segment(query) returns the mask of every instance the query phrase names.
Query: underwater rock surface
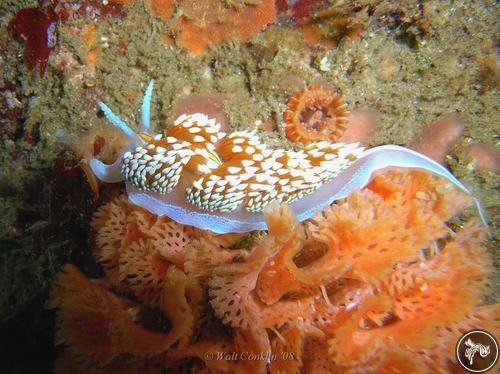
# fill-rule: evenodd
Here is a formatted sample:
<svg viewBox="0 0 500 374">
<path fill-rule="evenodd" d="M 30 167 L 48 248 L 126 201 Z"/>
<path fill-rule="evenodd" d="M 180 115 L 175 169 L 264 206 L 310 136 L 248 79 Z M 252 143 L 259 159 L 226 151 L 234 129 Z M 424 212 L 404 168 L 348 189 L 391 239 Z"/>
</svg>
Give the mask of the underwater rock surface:
<svg viewBox="0 0 500 374">
<path fill-rule="evenodd" d="M 55 311 L 43 309 L 53 284 L 60 285 L 59 313 L 70 317 L 58 331 L 68 345 L 85 353 L 84 373 L 93 368 L 119 373 L 124 365 L 118 352 L 127 352 L 136 367 L 154 372 L 167 361 L 173 370 L 189 361 L 196 370 L 231 371 L 237 366 L 243 371 L 254 372 L 263 368 L 265 362 L 204 361 L 203 353 L 214 351 L 262 350 L 300 352 L 316 347 L 317 355 L 307 354 L 299 361 L 269 360 L 270 371 L 325 371 L 342 361 L 350 367 L 408 368 L 426 370 L 428 362 L 415 363 L 395 345 L 377 362 L 368 353 L 387 343 L 387 335 L 397 335 L 400 346 L 410 342 L 415 349 L 429 347 L 429 337 L 445 325 L 455 333 L 492 320 L 499 294 L 498 217 L 498 90 L 500 86 L 497 30 L 498 6 L 492 2 L 459 1 L 449 4 L 438 1 L 397 3 L 374 0 L 344 2 L 340 7 L 324 1 L 217 1 L 208 17 L 194 17 L 205 10 L 189 0 L 52 2 L 31 0 L 1 2 L 0 49 L 0 246 L 0 333 L 6 357 L 5 372 L 51 372 L 60 352 L 54 347 Z M 228 131 L 254 130 L 267 147 L 298 151 L 303 147 L 287 139 L 282 115 L 289 100 L 306 86 L 323 86 L 341 96 L 350 112 L 376 113 L 367 119 L 365 147 L 395 144 L 407 147 L 426 126 L 454 114 L 460 118 L 464 131 L 446 146 L 438 141 L 436 147 L 444 152 L 443 164 L 479 198 L 490 220 L 491 238 L 479 243 L 482 233 L 466 223 L 478 215 L 470 208 L 440 220 L 444 226 L 422 229 L 422 235 L 436 235 L 437 254 L 422 259 L 433 271 L 404 286 L 391 277 L 392 287 L 369 274 L 375 263 L 363 262 L 355 255 L 334 259 L 336 237 L 315 232 L 313 223 L 299 224 L 283 211 L 277 216 L 290 230 L 217 238 L 188 227 L 169 236 L 176 224 L 144 214 L 145 222 L 128 202 L 117 203 L 125 186 L 99 183 L 85 159 L 95 157 L 110 164 L 121 153 L 126 142 L 123 136 L 108 124 L 96 101 L 103 101 L 131 125 L 139 123 L 142 95 L 150 78 L 156 81 L 151 113 L 154 132 L 160 132 L 179 115 L 176 108 L 198 105 L 200 98 L 217 98 L 215 112 L 225 119 Z M 97 359 L 72 322 L 86 320 L 73 309 L 66 292 L 76 285 L 90 290 L 106 305 L 97 315 L 102 322 L 113 312 L 119 316 L 114 327 L 133 330 L 146 346 L 131 347 L 112 339 Z M 123 271 L 117 276 L 102 259 L 90 227 L 93 215 L 111 204 L 122 204 L 135 212 L 130 229 L 141 239 L 122 262 Z M 425 317 L 426 327 L 415 340 L 404 334 L 405 323 L 415 316 L 403 310 L 414 301 L 431 313 L 418 290 L 426 280 L 430 291 L 447 295 L 447 285 L 468 283 L 477 292 L 464 296 L 463 308 L 451 308 L 439 318 Z M 399 281 L 413 274 L 411 251 L 403 253 L 401 268 L 381 255 L 384 280 L 397 272 Z M 386 207 L 377 213 L 394 212 L 386 200 L 398 183 L 388 175 L 377 177 L 379 187 L 359 193 L 379 195 Z M 311 314 L 299 327 L 276 316 L 298 317 L 294 297 L 305 298 L 300 314 L 313 304 L 321 315 L 316 322 Z M 189 52 L 189 35 L 205 26 L 203 20 L 220 22 L 217 32 L 205 33 L 198 53 Z M 323 212 L 356 223 L 345 202 L 356 205 L 361 197 L 356 193 Z M 189 317 L 184 320 L 160 303 L 164 295 L 157 290 L 168 290 Z M 248 34 L 236 36 L 227 14 L 245 14 Z M 230 299 L 222 301 L 229 290 L 243 296 L 245 315 L 238 319 Z M 31 13 L 51 20 L 32 23 L 35 37 L 23 31 L 21 15 Z M 56 366 L 77 371 L 81 356 L 66 354 L 58 359 Z M 431 204 L 442 195 L 416 189 L 413 198 L 420 204 Z M 320 265 L 323 258 L 324 278 L 312 280 L 303 274 L 308 265 Z M 152 353 L 147 344 L 166 335 L 178 342 L 171 347 L 155 345 Z M 309 108 L 304 117 L 314 128 L 323 111 Z M 470 273 L 471 279 L 439 271 L 449 265 Z M 347 314 L 338 300 L 349 306 L 351 295 L 359 290 L 361 297 Z M 360 333 L 367 345 L 354 346 L 347 336 Z M 212 329 L 221 335 L 219 341 L 207 341 L 197 333 L 210 334 Z M 456 364 L 439 351 L 440 362 L 450 371 Z M 164 234 L 140 236 L 160 222 Z M 169 250 L 156 251 L 150 244 L 161 239 Z M 145 277 L 145 283 L 122 277 L 129 272 Z M 274 274 L 289 282 L 270 288 Z M 54 23 L 56 38 L 47 38 L 47 28 Z M 385 289 L 382 297 L 373 297 L 373 287 Z M 448 333 L 443 333 L 443 346 L 452 346 Z M 331 218 L 317 221 L 325 231 Z M 197 263 L 194 248 L 206 254 Z M 262 14 L 254 10 L 273 8 L 274 12 Z M 167 284 L 183 285 L 174 293 Z M 184 337 L 193 336 L 194 345 L 187 344 Z M 287 245 L 291 234 L 298 246 Z M 377 245 L 391 237 L 376 237 Z M 380 206 L 370 199 L 363 206 Z M 320 236 L 309 242 L 309 232 Z M 110 285 L 88 279 L 106 279 Z M 489 288 L 482 287 L 489 273 Z M 51 48 L 32 49 L 34 44 Z M 257 329 L 244 330 L 248 323 Z M 426 248 L 436 249 L 429 241 Z"/>
</svg>

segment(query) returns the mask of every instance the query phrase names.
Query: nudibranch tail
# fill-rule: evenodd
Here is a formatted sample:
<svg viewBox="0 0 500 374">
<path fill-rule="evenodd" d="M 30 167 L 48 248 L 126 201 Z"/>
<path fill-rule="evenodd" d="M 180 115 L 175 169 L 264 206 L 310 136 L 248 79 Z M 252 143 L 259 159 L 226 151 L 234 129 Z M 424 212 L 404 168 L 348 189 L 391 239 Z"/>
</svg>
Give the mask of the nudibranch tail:
<svg viewBox="0 0 500 374">
<path fill-rule="evenodd" d="M 129 199 L 134 203 L 160 216 L 166 215 L 179 223 L 189 225 L 219 233 L 233 233 L 267 229 L 262 211 L 272 203 L 289 204 L 299 221 L 306 220 L 332 203 L 367 185 L 376 171 L 390 167 L 402 167 L 423 169 L 444 177 L 470 195 L 469 190 L 446 169 L 432 160 L 418 153 L 405 148 L 393 145 L 380 146 L 366 151 L 356 143 L 348 144 L 323 141 L 306 145 L 303 150 L 295 151 L 268 148 L 253 132 L 247 131 L 234 132 L 226 136 L 221 130 L 220 124 L 201 113 L 182 115 L 163 134 L 153 135 L 148 133 L 150 128 L 150 104 L 154 81 L 150 81 L 142 105 L 142 131 L 138 136 L 103 103 L 99 103 L 109 121 L 124 131 L 129 136 L 130 144 L 120 160 L 111 165 L 105 165 L 94 159 L 90 164 L 99 179 L 109 181 L 125 180 Z M 476 205 L 485 223 L 485 217 L 476 199 Z M 121 176 L 117 175 L 121 164 Z"/>
<path fill-rule="evenodd" d="M 123 181 L 122 170 L 121 172 L 122 165 L 122 161 L 120 156 L 113 164 L 109 165 L 105 164 L 99 160 L 94 158 L 90 159 L 88 162 L 91 169 L 97 178 L 102 181 L 108 183 L 117 183 Z"/>
<path fill-rule="evenodd" d="M 445 178 L 451 182 L 457 187 L 466 193 L 472 196 L 472 192 L 462 183 L 447 169 L 440 164 L 426 156 L 410 149 L 394 145 L 386 145 L 384 146 L 376 147 L 365 152 L 366 156 L 383 151 L 387 153 L 391 152 L 394 158 L 391 161 L 389 166 L 394 167 L 398 167 L 419 168 L 433 173 Z M 478 199 L 473 196 L 473 201 L 482 222 L 489 231 L 488 221 L 485 213 Z M 373 167 L 379 169 L 384 168 L 384 163 L 388 163 L 380 156 L 377 157 Z"/>
</svg>

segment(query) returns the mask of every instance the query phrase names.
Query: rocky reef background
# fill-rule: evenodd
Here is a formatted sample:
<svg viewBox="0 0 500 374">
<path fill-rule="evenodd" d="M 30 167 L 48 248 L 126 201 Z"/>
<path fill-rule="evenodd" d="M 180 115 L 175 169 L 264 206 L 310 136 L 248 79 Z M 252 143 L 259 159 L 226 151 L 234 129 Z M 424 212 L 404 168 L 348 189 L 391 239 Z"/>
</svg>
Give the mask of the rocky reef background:
<svg viewBox="0 0 500 374">
<path fill-rule="evenodd" d="M 169 1 L 129 1 L 126 5 L 100 1 L 84 1 L 84 10 L 65 7 L 69 2 L 3 1 L 0 5 L 0 141 L 0 309 L 2 350 L 10 359 L 5 372 L 49 372 L 57 352 L 53 345 L 54 313 L 44 308 L 50 285 L 64 262 L 73 262 L 89 276 L 101 276 L 102 271 L 89 254 L 89 224 L 93 211 L 116 193 L 113 186 L 101 186 L 99 195 L 80 158 L 89 152 L 97 153 L 110 148 L 111 130 L 96 106 L 96 99 L 103 100 L 130 124 L 138 124 L 140 103 L 144 87 L 151 78 L 157 79 L 152 104 L 152 121 L 157 131 L 172 120 L 183 99 L 192 95 L 215 101 L 227 116 L 231 129 L 252 128 L 264 133 L 263 140 L 272 146 L 297 147 L 284 138 L 282 114 L 289 96 L 306 84 L 327 84 L 342 96 L 350 109 L 363 108 L 377 111 L 380 124 L 369 145 L 392 144 L 409 145 L 423 127 L 450 113 L 457 113 L 465 125 L 464 131 L 446 158 L 446 164 L 481 200 L 490 218 L 493 237 L 487 244 L 492 250 L 498 246 L 499 175 L 492 171 L 480 170 L 468 155 L 468 146 L 473 143 L 498 144 L 499 87 L 500 83 L 498 19 L 500 15 L 498 4 L 491 1 L 420 2 L 362 1 L 307 1 L 303 12 L 276 1 L 277 17 L 274 23 L 242 43 L 234 39 L 204 48 L 186 43 L 176 13 L 160 12 L 170 7 Z M 54 13 L 57 40 L 47 56 L 46 69 L 41 71 L 42 57 L 33 57 L 13 21 L 23 8 L 40 8 L 45 15 Z M 498 271 L 500 259 L 496 253 L 494 275 L 489 301 L 498 301 Z M 237 9 L 253 6 L 251 0 L 220 4 Z M 189 9 L 190 1 L 181 1 L 174 10 Z M 30 71 L 27 61 L 32 57 L 39 64 Z M 42 22 L 38 33 L 46 33 Z"/>
</svg>

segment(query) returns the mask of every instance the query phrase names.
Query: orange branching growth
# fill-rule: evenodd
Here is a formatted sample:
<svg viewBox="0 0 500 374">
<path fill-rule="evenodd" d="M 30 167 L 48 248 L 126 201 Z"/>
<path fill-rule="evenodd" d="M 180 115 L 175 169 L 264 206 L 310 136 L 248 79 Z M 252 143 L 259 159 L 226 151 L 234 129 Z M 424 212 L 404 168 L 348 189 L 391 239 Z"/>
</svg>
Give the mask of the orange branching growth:
<svg viewBox="0 0 500 374">
<path fill-rule="evenodd" d="M 252 35 L 263 30 L 268 25 L 276 22 L 276 13 L 274 0 L 225 1 L 219 0 L 215 1 L 205 0 L 201 1 L 185 0 L 149 0 L 150 9 L 158 17 L 166 21 L 171 22 L 173 27 L 177 32 L 176 40 L 191 53 L 196 55 L 203 54 L 209 45 L 219 45 L 224 42 L 234 40 L 244 43 L 248 41 Z M 176 11 L 174 15 L 174 7 L 176 7 Z"/>
<path fill-rule="evenodd" d="M 150 305 L 156 307 L 160 305 L 166 275 L 171 267 L 167 262 L 163 260 L 160 254 L 154 251 L 151 245 L 142 241 L 137 241 L 128 246 L 126 251 L 120 256 L 119 263 L 119 273 L 120 279 L 126 281 L 134 295 Z"/>
<path fill-rule="evenodd" d="M 485 231 L 470 221 L 457 229 L 447 222 L 472 202 L 442 179 L 423 172 L 394 170 L 378 176 L 364 189 L 326 209 L 304 224 L 298 223 L 288 207 L 273 206 L 265 212 L 269 233 L 246 237 L 239 235 L 215 235 L 155 216 L 129 203 L 125 196 L 120 196 L 100 208 L 92 222 L 95 238 L 94 256 L 103 266 L 106 278 L 92 281 L 71 265 L 66 265 L 54 285 L 49 306 L 58 309 L 57 342 L 67 344 L 66 354 L 56 362 L 56 373 L 64 371 L 113 373 L 131 371 L 149 373 L 165 371 L 176 372 L 188 365 L 193 373 L 341 373 L 450 372 L 454 358 L 454 347 L 461 335 L 471 329 L 484 329 L 496 335 L 500 334 L 500 304 L 482 305 L 491 265 L 489 254 L 481 247 Z"/>
<path fill-rule="evenodd" d="M 348 118 L 349 113 L 343 100 L 339 95 L 328 88 L 323 86 L 311 86 L 299 91 L 290 97 L 283 115 L 286 137 L 293 142 L 299 142 L 304 144 L 326 140 L 331 142 L 335 142 L 339 140 L 347 126 Z"/>
<path fill-rule="evenodd" d="M 354 313 L 350 321 L 336 331 L 335 337 L 330 340 L 330 351 L 335 359 L 347 366 L 368 362 L 381 352 L 388 356 L 393 355 L 393 347 L 411 351 L 416 353 L 421 350 L 434 351 L 435 363 L 438 357 L 442 365 L 446 365 L 446 359 L 452 359 L 449 352 L 438 350 L 439 346 L 435 347 L 437 331 L 441 331 L 441 344 L 456 344 L 460 335 L 443 333 L 453 324 L 464 319 L 479 301 L 485 288 L 486 277 L 489 271 L 487 257 L 480 247 L 476 236 L 477 228 L 468 225 L 452 240 L 445 246 L 441 253 L 424 262 L 409 265 L 415 276 L 421 278 L 416 282 L 401 282 L 406 285 L 393 298 L 385 290 L 374 296 Z M 379 326 L 369 318 L 369 312 L 386 311 L 389 318 Z"/>
<path fill-rule="evenodd" d="M 166 350 L 182 336 L 190 326 L 184 321 L 189 318 L 189 310 L 183 308 L 184 316 L 178 311 L 172 312 L 172 323 L 176 323 L 170 333 L 166 334 L 150 331 L 136 324 L 132 317 L 135 305 L 130 302 L 115 295 L 88 279 L 73 266 L 68 264 L 64 268 L 56 282 L 51 296 L 50 307 L 58 307 L 58 331 L 56 339 L 58 343 L 66 343 L 75 354 L 91 356 L 96 363 L 107 364 L 120 355 L 128 353 L 138 357 L 145 358 Z M 165 300 L 165 309 L 171 312 L 171 304 L 180 300 Z M 177 294 L 185 290 L 181 289 Z"/>
<path fill-rule="evenodd" d="M 256 290 L 259 297 L 262 301 L 270 305 L 275 303 L 279 300 L 286 294 L 303 292 L 308 290 L 308 285 L 302 283 L 295 278 L 290 269 L 297 268 L 292 259 L 303 246 L 304 238 L 304 231 L 302 227 L 297 225 L 297 228 L 291 232 L 290 238 L 285 242 L 276 255 L 269 259 L 260 272 L 256 286 Z M 296 226 L 294 219 L 289 218 L 288 221 Z"/>
<path fill-rule="evenodd" d="M 453 190 L 450 184 L 423 172 L 402 173 L 390 172 L 385 175 L 377 177 L 365 191 L 354 193 L 344 202 L 328 208 L 313 218 L 307 227 L 312 237 L 328 246 L 328 252 L 311 267 L 303 271 L 318 279 L 350 272 L 352 276 L 372 283 L 386 278 L 398 262 L 407 262 L 417 259 L 423 249 L 428 248 L 437 240 L 445 236 L 449 229 L 445 223 L 451 216 L 471 203 L 471 199 Z"/>
<path fill-rule="evenodd" d="M 286 325 L 280 332 L 276 331 L 271 340 L 271 345 L 273 355 L 268 372 L 277 374 L 282 373 L 299 373 L 302 365 L 302 347 L 304 342 L 305 334 L 304 330 L 295 325 Z"/>
<path fill-rule="evenodd" d="M 352 277 L 373 283 L 386 278 L 398 261 L 411 261 L 416 259 L 426 243 L 420 243 L 420 238 L 413 233 L 411 229 L 401 224 L 401 217 L 377 195 L 368 191 L 351 194 L 345 202 L 325 209 L 322 214 L 316 216 L 307 227 L 314 238 L 328 245 L 328 252 L 322 257 L 304 270 L 307 275 L 320 283 L 332 276 L 341 276 L 349 272 Z"/>
<path fill-rule="evenodd" d="M 208 240 L 194 239 L 186 249 L 184 259 L 184 268 L 187 274 L 201 283 L 206 285 L 212 275 L 214 268 L 220 265 L 230 263 L 238 253 L 237 251 L 220 249 L 216 244 Z"/>
<path fill-rule="evenodd" d="M 460 212 L 472 203 L 471 197 L 457 192 L 451 183 L 443 180 L 438 180 L 429 173 L 421 172 L 404 173 L 395 171 L 391 171 L 374 179 L 367 187 L 379 195 L 400 214 L 407 220 L 406 225 L 411 227 L 424 238 L 434 238 L 444 236 L 448 231 L 446 221 L 456 214 Z"/>
</svg>

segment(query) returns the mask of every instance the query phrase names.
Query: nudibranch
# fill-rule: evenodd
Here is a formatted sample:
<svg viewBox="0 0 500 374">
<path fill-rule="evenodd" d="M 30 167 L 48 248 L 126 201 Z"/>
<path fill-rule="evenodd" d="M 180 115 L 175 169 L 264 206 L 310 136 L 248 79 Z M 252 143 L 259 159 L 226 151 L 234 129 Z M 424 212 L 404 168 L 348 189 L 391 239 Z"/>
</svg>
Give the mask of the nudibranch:
<svg viewBox="0 0 500 374">
<path fill-rule="evenodd" d="M 166 129 L 165 134 L 152 134 L 150 127 L 150 103 L 154 83 L 152 79 L 146 90 L 141 109 L 142 128 L 138 134 L 134 131 L 102 102 L 97 102 L 107 119 L 124 132 L 130 143 L 114 164 L 107 165 L 94 158 L 89 161 L 90 167 L 100 180 L 111 183 L 125 181 L 129 200 L 159 216 L 165 215 L 179 223 L 193 226 L 218 233 L 232 233 L 265 230 L 266 226 L 262 211 L 271 203 L 289 204 L 299 221 L 306 220 L 336 200 L 347 197 L 351 192 L 366 185 L 375 171 L 389 167 L 405 167 L 425 169 L 448 179 L 465 192 L 470 193 L 449 171 L 439 164 L 416 152 L 396 145 L 385 145 L 366 150 L 356 144 L 332 143 L 325 141 L 309 144 L 301 151 L 290 151 L 279 149 L 271 149 L 261 142 L 254 132 L 240 131 L 226 135 L 216 121 L 201 113 L 182 115 Z"/>
</svg>

